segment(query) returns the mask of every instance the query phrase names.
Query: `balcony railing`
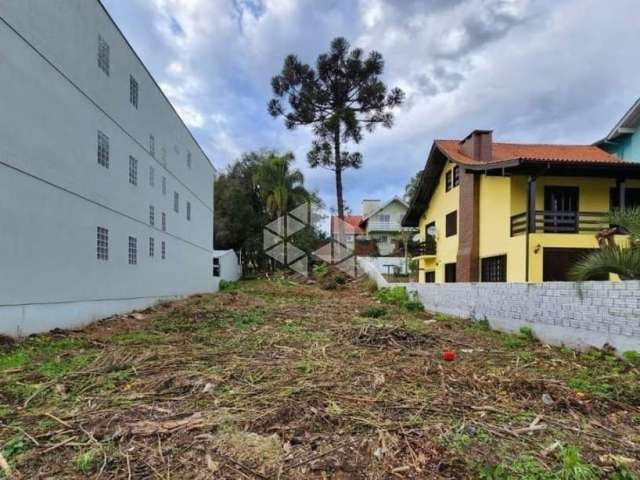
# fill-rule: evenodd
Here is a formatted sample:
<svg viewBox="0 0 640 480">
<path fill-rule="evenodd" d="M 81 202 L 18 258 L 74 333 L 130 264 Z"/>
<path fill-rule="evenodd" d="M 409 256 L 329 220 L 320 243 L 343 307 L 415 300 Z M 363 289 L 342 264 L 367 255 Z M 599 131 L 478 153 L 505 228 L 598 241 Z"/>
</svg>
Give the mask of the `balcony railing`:
<svg viewBox="0 0 640 480">
<path fill-rule="evenodd" d="M 609 227 L 608 214 L 604 212 L 583 212 L 561 211 L 535 211 L 535 229 L 529 229 L 528 224 L 529 220 L 526 212 L 512 216 L 510 224 L 511 236 L 514 236 L 526 233 L 527 231 L 545 233 L 569 233 L 596 232 Z"/>
<path fill-rule="evenodd" d="M 435 240 L 427 240 L 429 241 L 420 242 L 417 247 L 416 251 L 417 251 L 418 256 L 428 256 L 426 255 L 434 256 L 436 255 L 437 245 Z"/>
<path fill-rule="evenodd" d="M 369 221 L 367 227 L 367 231 L 380 231 L 385 232 L 394 231 L 400 231 L 402 228 L 400 222 L 395 222 L 391 221 L 389 222 Z"/>
</svg>

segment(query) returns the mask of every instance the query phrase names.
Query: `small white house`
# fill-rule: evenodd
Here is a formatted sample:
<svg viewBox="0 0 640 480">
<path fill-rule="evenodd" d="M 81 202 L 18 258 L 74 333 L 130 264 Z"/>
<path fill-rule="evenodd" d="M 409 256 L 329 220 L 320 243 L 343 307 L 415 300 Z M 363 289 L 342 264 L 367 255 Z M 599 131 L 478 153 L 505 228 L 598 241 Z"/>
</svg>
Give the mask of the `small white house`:
<svg viewBox="0 0 640 480">
<path fill-rule="evenodd" d="M 214 250 L 213 259 L 213 276 L 219 285 L 219 280 L 234 281 L 239 280 L 242 276 L 241 256 L 231 249 L 229 250 Z"/>
</svg>

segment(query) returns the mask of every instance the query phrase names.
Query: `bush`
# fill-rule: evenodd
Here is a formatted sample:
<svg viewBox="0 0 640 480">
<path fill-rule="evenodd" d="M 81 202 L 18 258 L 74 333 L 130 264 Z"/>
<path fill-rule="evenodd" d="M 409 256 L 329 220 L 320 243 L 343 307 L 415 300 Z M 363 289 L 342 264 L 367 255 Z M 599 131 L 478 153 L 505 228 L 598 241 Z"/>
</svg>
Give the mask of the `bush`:
<svg viewBox="0 0 640 480">
<path fill-rule="evenodd" d="M 387 311 L 385 308 L 379 307 L 370 307 L 364 314 L 365 317 L 374 318 L 379 318 L 385 315 L 386 315 Z"/>
<path fill-rule="evenodd" d="M 226 291 L 235 290 L 239 288 L 239 282 L 237 281 L 229 281 L 222 279 L 219 284 L 219 290 L 222 291 Z"/>
<path fill-rule="evenodd" d="M 423 309 L 422 303 L 417 299 L 417 295 L 414 291 L 411 295 L 407 292 L 406 287 L 396 286 L 394 287 L 386 287 L 378 290 L 376 294 L 376 299 L 382 303 L 400 306 L 412 312 L 422 311 Z"/>
<path fill-rule="evenodd" d="M 321 264 L 317 264 L 313 266 L 313 272 L 314 276 L 317 280 L 321 280 L 328 274 L 329 270 L 328 264 L 322 263 Z"/>
<path fill-rule="evenodd" d="M 382 303 L 402 306 L 405 303 L 409 301 L 409 296 L 407 292 L 405 287 L 398 287 L 385 287 L 378 290 L 376 294 L 376 299 Z"/>
</svg>

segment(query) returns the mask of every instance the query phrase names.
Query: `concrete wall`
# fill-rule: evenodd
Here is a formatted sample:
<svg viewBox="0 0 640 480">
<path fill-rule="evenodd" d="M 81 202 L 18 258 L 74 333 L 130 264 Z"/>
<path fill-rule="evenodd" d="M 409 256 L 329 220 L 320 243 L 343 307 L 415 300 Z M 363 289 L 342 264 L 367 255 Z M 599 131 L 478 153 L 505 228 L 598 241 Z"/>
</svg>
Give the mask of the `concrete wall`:
<svg viewBox="0 0 640 480">
<path fill-rule="evenodd" d="M 387 274 L 389 269 L 385 265 L 394 265 L 400 267 L 400 273 L 406 273 L 406 265 L 407 263 L 404 257 L 358 257 L 368 262 L 379 272 L 383 274 Z"/>
<path fill-rule="evenodd" d="M 218 281 L 221 279 L 229 281 L 238 281 L 242 276 L 242 268 L 239 257 L 234 250 L 214 250 L 214 257 L 219 258 L 220 268 L 220 276 Z"/>
<path fill-rule="evenodd" d="M 410 284 L 408 289 L 417 292 L 426 310 L 467 318 L 488 320 L 492 328 L 505 331 L 518 331 L 521 326 L 530 326 L 538 338 L 547 343 L 582 348 L 591 346 L 602 347 L 606 342 L 621 352 L 629 350 L 640 350 L 640 281 L 622 282 L 551 282 L 534 284 L 518 283 L 486 283 Z"/>
<path fill-rule="evenodd" d="M 0 0 L 0 211 L 0 333 L 15 335 L 44 331 L 56 327 L 74 327 L 111 314 L 145 306 L 167 298 L 215 290 L 211 269 L 213 249 L 213 194 L 214 168 L 99 2 L 95 0 Z M 109 261 L 96 259 L 97 226 L 109 229 Z M 109 136 L 109 169 L 97 164 L 97 130 Z M 97 56 L 99 35 L 110 45 L 110 75 L 98 67 Z M 139 85 L 138 109 L 129 102 L 129 77 L 133 74 Z M 137 265 L 128 264 L 128 236 L 137 237 Z M 129 155 L 138 159 L 138 186 L 129 182 Z M 173 211 L 173 192 L 179 193 L 179 212 Z M 149 206 L 155 208 L 155 226 L 150 225 Z M 155 239 L 155 255 L 150 257 L 149 238 Z M 150 135 L 155 136 L 155 156 L 150 153 Z M 161 216 L 166 213 L 166 231 L 162 231 Z M 165 242 L 166 258 L 161 259 L 161 242 Z M 186 217 L 187 201 L 191 206 L 191 220 Z M 154 169 L 154 185 L 150 181 L 150 168 Z M 167 184 L 166 195 L 162 190 L 163 177 Z M 190 151 L 191 166 L 186 162 Z"/>
</svg>

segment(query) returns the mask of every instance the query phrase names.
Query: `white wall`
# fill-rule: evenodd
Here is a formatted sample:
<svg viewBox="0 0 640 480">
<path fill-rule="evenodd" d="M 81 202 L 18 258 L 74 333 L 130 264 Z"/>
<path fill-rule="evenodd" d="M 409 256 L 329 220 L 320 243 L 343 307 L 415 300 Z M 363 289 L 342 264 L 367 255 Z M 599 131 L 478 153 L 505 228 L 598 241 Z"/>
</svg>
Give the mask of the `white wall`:
<svg viewBox="0 0 640 480">
<path fill-rule="evenodd" d="M 214 250 L 214 257 L 218 257 L 220 264 L 220 279 L 231 281 L 238 281 L 242 276 L 242 267 L 238 256 L 234 250 Z"/>
<path fill-rule="evenodd" d="M 73 327 L 102 316 L 152 303 L 158 300 L 216 289 L 211 270 L 213 235 L 213 192 L 214 168 L 97 0 L 0 0 L 0 277 L 0 333 L 25 334 L 57 327 Z M 110 165 L 108 170 L 97 163 L 97 130 L 110 137 Z M 109 261 L 96 260 L 96 227 L 109 229 Z M 98 34 L 106 40 L 110 48 L 110 73 L 109 77 L 97 66 Z M 133 74 L 139 85 L 139 105 L 137 109 L 129 103 L 129 74 Z M 128 265 L 128 236 L 138 239 L 138 265 Z M 129 184 L 129 154 L 138 159 L 138 186 Z M 149 134 L 156 136 L 156 158 L 149 153 Z M 180 193 L 179 214 L 173 211 L 173 191 Z M 149 205 L 155 206 L 155 227 L 149 226 Z M 155 258 L 149 258 L 149 237 L 155 238 Z M 161 232 L 161 212 L 167 215 L 167 232 Z M 149 166 L 155 169 L 155 186 L 149 184 Z M 191 202 L 191 222 L 186 219 L 186 202 Z M 166 243 L 166 260 L 160 258 L 162 240 Z M 162 176 L 167 178 L 167 194 L 162 194 Z M 187 150 L 192 154 L 192 168 L 187 167 Z"/>
</svg>

